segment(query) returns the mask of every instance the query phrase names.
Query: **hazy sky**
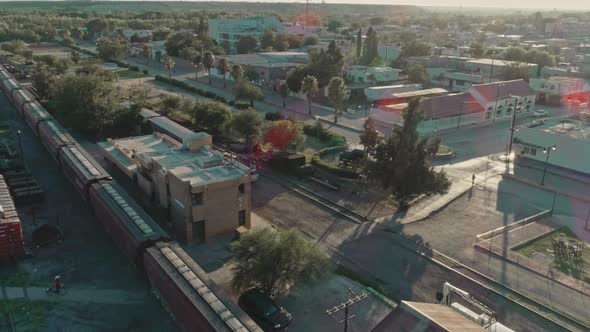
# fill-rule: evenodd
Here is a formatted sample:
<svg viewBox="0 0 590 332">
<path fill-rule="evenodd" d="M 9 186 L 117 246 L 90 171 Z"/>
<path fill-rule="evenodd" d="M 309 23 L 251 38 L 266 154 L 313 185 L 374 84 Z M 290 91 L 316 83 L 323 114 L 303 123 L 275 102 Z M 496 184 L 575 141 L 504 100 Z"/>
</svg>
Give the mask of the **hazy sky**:
<svg viewBox="0 0 590 332">
<path fill-rule="evenodd" d="M 453 6 L 476 7 L 514 8 L 531 8 L 547 10 L 556 8 L 558 9 L 579 10 L 581 9 L 586 10 L 590 9 L 590 0 L 562 0 L 558 1 L 552 0 L 466 0 L 326 0 L 325 3 L 354 3 L 365 4 L 369 3 L 378 4 L 406 4 L 422 6 Z M 241 0 L 239 1 L 258 2 L 305 2 L 305 0 Z M 310 0 L 310 3 L 321 3 L 321 0 Z M 229 0 L 220 0 L 223 1 L 231 1 Z"/>
</svg>

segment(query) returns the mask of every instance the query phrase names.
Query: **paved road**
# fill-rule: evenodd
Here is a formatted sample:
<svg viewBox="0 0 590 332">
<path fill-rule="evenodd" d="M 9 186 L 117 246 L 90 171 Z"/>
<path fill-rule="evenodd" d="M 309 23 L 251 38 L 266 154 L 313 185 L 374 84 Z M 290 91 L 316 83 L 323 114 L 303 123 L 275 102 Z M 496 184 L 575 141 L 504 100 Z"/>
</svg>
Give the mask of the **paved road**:
<svg viewBox="0 0 590 332">
<path fill-rule="evenodd" d="M 42 300 L 58 302 L 64 301 L 86 303 L 109 304 L 139 304 L 147 300 L 147 292 L 140 296 L 137 293 L 124 290 L 102 289 L 73 289 L 65 288 L 58 294 L 51 292 L 47 292 L 46 288 L 34 287 L 1 287 L 2 299 L 19 299 Z"/>
</svg>

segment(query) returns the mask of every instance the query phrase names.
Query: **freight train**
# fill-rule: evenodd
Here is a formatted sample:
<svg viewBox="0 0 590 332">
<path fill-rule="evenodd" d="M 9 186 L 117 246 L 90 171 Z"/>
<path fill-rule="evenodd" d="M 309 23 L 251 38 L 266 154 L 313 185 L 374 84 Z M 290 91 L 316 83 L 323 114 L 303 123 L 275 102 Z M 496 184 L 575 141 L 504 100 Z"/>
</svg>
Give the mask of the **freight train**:
<svg viewBox="0 0 590 332">
<path fill-rule="evenodd" d="M 40 139 L 42 143 L 61 168 L 64 174 L 91 209 L 96 218 L 118 247 L 147 276 L 154 292 L 174 319 L 182 331 L 261 331 L 259 327 L 243 312 L 237 306 L 226 299 L 218 292 L 213 293 L 211 284 L 206 275 L 190 257 L 111 177 L 43 107 L 30 92 L 23 88 L 1 64 L 0 67 L 0 87 L 27 124 Z M 162 131 L 168 125 L 172 126 L 179 125 L 172 122 L 164 121 Z"/>
</svg>

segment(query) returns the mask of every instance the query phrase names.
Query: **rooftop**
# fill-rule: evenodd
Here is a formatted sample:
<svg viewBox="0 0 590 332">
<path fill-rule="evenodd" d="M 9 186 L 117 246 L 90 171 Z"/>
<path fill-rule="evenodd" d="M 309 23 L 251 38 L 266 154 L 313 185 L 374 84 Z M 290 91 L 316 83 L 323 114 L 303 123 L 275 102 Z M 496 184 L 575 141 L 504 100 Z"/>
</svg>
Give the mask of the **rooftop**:
<svg viewBox="0 0 590 332">
<path fill-rule="evenodd" d="M 480 59 L 476 59 L 468 61 L 466 63 L 485 65 L 503 66 L 507 66 L 515 64 L 521 65 L 525 65 L 529 67 L 536 67 L 537 65 L 535 64 L 512 61 L 503 60 L 495 59 L 482 58 Z"/>
<path fill-rule="evenodd" d="M 472 90 L 478 93 L 488 102 L 498 99 L 506 99 L 512 96 L 516 96 L 520 97 L 529 96 L 535 95 L 535 93 L 524 80 L 520 79 L 521 80 L 516 80 L 497 82 L 482 84 L 477 84 L 472 86 Z"/>
<path fill-rule="evenodd" d="M 422 103 L 423 110 L 425 119 L 440 119 L 460 115 L 471 113 L 483 112 L 485 110 L 470 93 L 459 93 L 457 94 L 452 94 L 444 96 L 437 96 L 425 99 Z"/>
<path fill-rule="evenodd" d="M 394 98 L 408 98 L 426 96 L 438 95 L 448 93 L 448 91 L 444 89 L 440 88 L 431 88 L 433 89 L 428 89 L 420 90 L 405 92 L 396 93 L 392 94 L 393 99 Z"/>
</svg>

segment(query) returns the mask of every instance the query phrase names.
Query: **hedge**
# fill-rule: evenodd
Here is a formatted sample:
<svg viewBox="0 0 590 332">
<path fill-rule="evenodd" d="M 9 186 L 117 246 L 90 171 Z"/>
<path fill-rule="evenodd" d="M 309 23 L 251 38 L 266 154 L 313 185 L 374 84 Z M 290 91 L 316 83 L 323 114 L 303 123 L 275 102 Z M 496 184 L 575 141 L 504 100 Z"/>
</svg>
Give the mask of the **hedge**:
<svg viewBox="0 0 590 332">
<path fill-rule="evenodd" d="M 323 162 L 317 154 L 312 157 L 311 164 L 318 168 L 334 174 L 338 176 L 346 178 L 355 179 L 359 177 L 358 172 L 349 169 L 336 166 Z"/>
<path fill-rule="evenodd" d="M 318 121 L 317 123 L 313 125 L 309 124 L 305 124 L 303 128 L 303 132 L 308 136 L 317 138 L 321 141 L 330 145 L 335 146 L 341 146 L 346 144 L 346 139 L 344 136 L 338 135 L 332 132 L 327 129 Z"/>
<path fill-rule="evenodd" d="M 279 112 L 270 112 L 265 114 L 265 120 L 270 121 L 276 121 L 284 119 L 284 116 Z"/>
</svg>

